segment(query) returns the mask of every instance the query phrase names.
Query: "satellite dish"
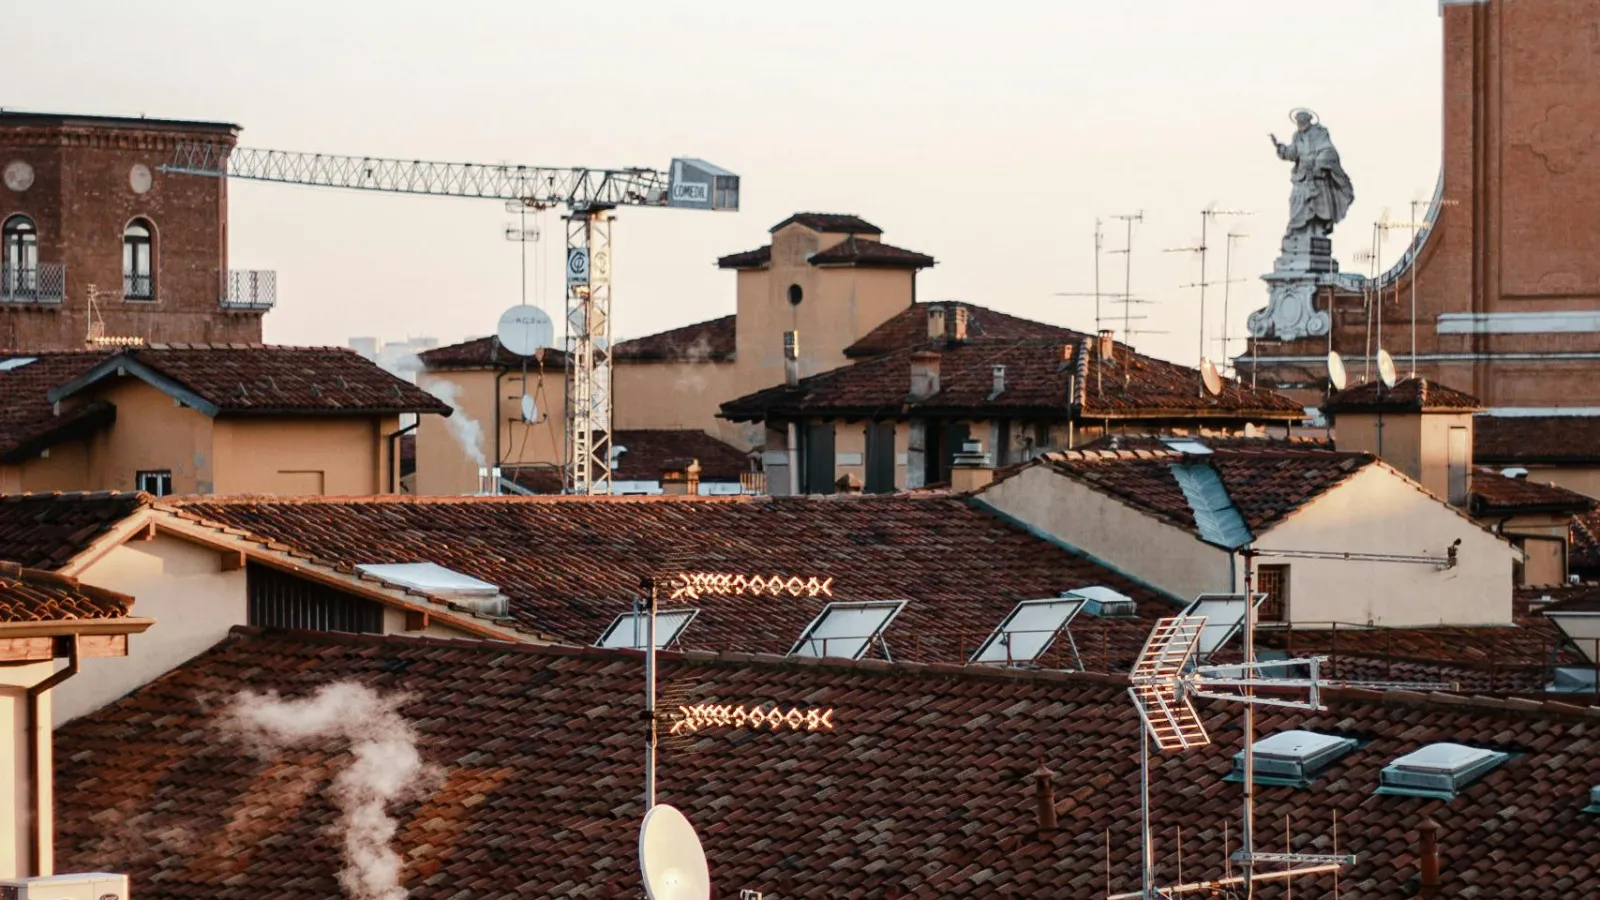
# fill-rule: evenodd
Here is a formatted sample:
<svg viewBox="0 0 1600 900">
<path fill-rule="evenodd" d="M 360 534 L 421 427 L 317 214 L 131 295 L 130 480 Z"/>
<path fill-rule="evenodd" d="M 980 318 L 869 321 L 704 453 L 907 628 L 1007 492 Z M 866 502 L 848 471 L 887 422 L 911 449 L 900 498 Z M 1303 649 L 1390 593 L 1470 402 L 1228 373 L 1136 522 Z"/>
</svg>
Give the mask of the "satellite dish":
<svg viewBox="0 0 1600 900">
<path fill-rule="evenodd" d="M 536 351 L 553 346 L 554 337 L 553 323 L 549 315 L 538 307 L 526 303 L 509 308 L 500 318 L 496 333 L 500 344 L 509 352 L 522 356 L 532 356 Z"/>
<path fill-rule="evenodd" d="M 1392 388 L 1396 385 L 1397 375 L 1396 368 L 1392 357 L 1386 350 L 1380 349 L 1377 355 L 1380 378 L 1385 388 Z"/>
<path fill-rule="evenodd" d="M 1347 373 L 1341 355 L 1336 351 L 1329 351 L 1327 360 L 1328 379 L 1334 390 L 1344 390 L 1347 384 Z"/>
<path fill-rule="evenodd" d="M 1224 385 L 1223 380 L 1215 365 L 1208 359 L 1202 357 L 1200 369 L 1205 389 L 1211 396 L 1217 396 L 1222 392 Z"/>
<path fill-rule="evenodd" d="M 639 852 L 641 871 L 649 900 L 710 900 L 710 882 L 707 862 L 699 840 L 692 826 L 679 810 L 669 805 L 659 804 L 646 813 L 640 833 Z"/>
<path fill-rule="evenodd" d="M 525 423 L 533 423 L 537 421 L 537 408 L 534 399 L 531 395 L 524 393 L 521 397 L 520 401 L 522 418 Z"/>
</svg>

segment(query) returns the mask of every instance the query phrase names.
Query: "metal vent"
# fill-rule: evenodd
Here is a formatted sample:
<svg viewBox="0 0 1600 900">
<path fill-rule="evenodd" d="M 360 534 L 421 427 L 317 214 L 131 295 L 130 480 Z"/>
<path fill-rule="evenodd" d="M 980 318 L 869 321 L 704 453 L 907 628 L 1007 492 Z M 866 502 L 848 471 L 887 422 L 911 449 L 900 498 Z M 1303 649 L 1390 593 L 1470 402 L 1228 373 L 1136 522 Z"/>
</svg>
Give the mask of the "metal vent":
<svg viewBox="0 0 1600 900">
<path fill-rule="evenodd" d="M 1509 754 L 1451 743 L 1435 743 L 1401 757 L 1381 770 L 1378 793 L 1428 797 L 1448 800 L 1454 798 L 1457 792 L 1510 758 Z"/>
<path fill-rule="evenodd" d="M 1258 783 L 1303 785 L 1358 745 L 1356 740 L 1301 730 L 1290 730 L 1269 736 L 1255 743 L 1255 776 Z M 1244 755 L 1242 751 L 1234 755 L 1230 780 L 1242 780 L 1244 769 Z"/>
<path fill-rule="evenodd" d="M 1061 597 L 1065 599 L 1080 599 L 1084 601 L 1083 612 L 1099 618 L 1131 618 L 1137 616 L 1137 605 L 1133 599 L 1108 587 L 1096 585 L 1062 592 Z"/>
<path fill-rule="evenodd" d="M 1591 814 L 1600 814 L 1600 785 L 1591 789 L 1589 805 L 1581 811 Z"/>
</svg>

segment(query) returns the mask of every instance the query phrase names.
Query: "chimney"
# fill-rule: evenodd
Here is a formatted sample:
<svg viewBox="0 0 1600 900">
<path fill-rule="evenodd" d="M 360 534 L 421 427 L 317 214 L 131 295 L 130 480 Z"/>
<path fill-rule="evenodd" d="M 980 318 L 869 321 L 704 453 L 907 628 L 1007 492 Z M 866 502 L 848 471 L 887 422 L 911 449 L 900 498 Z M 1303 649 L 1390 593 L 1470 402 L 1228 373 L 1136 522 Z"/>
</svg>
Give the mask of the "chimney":
<svg viewBox="0 0 1600 900">
<path fill-rule="evenodd" d="M 993 400 L 999 397 L 1006 390 L 1006 366 L 1002 364 L 993 364 L 992 369 L 993 383 L 991 392 L 988 399 Z"/>
<path fill-rule="evenodd" d="M 785 383 L 789 386 L 796 386 L 799 380 L 798 361 L 798 331 L 784 331 L 784 355 Z"/>
<path fill-rule="evenodd" d="M 1437 838 L 1439 825 L 1430 818 L 1423 821 L 1419 826 L 1419 859 L 1421 898 L 1436 898 L 1440 882 L 1440 862 Z"/>
<path fill-rule="evenodd" d="M 1057 829 L 1057 819 L 1053 786 L 1054 772 L 1046 767 L 1042 763 L 1032 774 L 1035 790 L 1037 835 L 1041 836 L 1052 835 Z"/>
<path fill-rule="evenodd" d="M 498 495 L 502 493 L 500 483 L 502 473 L 500 467 L 478 467 L 479 482 L 478 495 Z"/>
<path fill-rule="evenodd" d="M 847 473 L 837 478 L 834 485 L 837 494 L 846 495 L 861 494 L 865 488 L 861 479 L 849 473 Z"/>
<path fill-rule="evenodd" d="M 959 343 L 967 341 L 968 319 L 968 309 L 963 305 L 954 305 L 952 309 L 952 315 L 948 324 L 950 341 Z"/>
<path fill-rule="evenodd" d="M 912 400 L 917 401 L 925 400 L 940 392 L 940 353 L 933 351 L 917 351 L 910 355 L 910 395 Z"/>
<path fill-rule="evenodd" d="M 697 495 L 701 468 L 697 460 L 692 458 L 669 460 L 664 467 L 660 479 L 663 495 Z"/>
<path fill-rule="evenodd" d="M 980 490 L 993 482 L 994 472 L 989 456 L 983 452 L 981 441 L 970 438 L 964 442 L 960 451 L 954 454 L 951 465 L 951 490 L 964 493 Z"/>
<path fill-rule="evenodd" d="M 928 311 L 928 339 L 933 340 L 941 340 L 945 338 L 946 328 L 946 310 L 941 306 L 929 306 Z"/>
<path fill-rule="evenodd" d="M 1107 329 L 1103 329 L 1098 332 L 1099 341 L 1098 345 L 1099 349 L 1098 351 L 1100 359 L 1114 359 L 1114 331 Z"/>
</svg>

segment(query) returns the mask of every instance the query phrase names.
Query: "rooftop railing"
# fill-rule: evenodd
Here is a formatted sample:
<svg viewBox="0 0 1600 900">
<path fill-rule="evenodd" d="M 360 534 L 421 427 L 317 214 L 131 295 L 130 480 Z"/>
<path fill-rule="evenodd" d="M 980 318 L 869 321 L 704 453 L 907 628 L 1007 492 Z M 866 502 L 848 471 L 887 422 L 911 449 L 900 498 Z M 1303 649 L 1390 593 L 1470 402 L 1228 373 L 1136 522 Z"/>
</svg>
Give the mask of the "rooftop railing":
<svg viewBox="0 0 1600 900">
<path fill-rule="evenodd" d="M 60 304 L 64 301 L 66 293 L 65 264 L 56 263 L 39 263 L 24 267 L 0 266 L 0 303 L 15 304 Z"/>
</svg>

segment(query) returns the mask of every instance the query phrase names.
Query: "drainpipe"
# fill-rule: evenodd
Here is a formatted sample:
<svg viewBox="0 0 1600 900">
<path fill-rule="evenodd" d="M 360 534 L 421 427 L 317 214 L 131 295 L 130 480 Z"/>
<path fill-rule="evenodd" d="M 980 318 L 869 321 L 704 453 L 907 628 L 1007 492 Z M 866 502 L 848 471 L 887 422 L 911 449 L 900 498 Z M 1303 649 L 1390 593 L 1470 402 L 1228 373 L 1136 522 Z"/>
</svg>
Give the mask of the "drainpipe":
<svg viewBox="0 0 1600 900">
<path fill-rule="evenodd" d="M 799 494 L 798 448 L 798 435 L 797 424 L 791 420 L 787 425 L 787 448 L 789 492 L 790 496 L 795 496 Z"/>
<path fill-rule="evenodd" d="M 53 873 L 46 871 L 45 856 L 52 842 L 52 835 L 47 833 L 43 807 L 44 798 L 41 786 L 47 775 L 39 749 L 40 743 L 49 736 L 49 724 L 41 721 L 40 698 L 49 691 L 77 674 L 80 668 L 79 637 L 75 634 L 70 637 L 68 666 L 27 689 L 26 719 L 27 745 L 27 765 L 29 773 L 29 807 L 33 819 L 29 834 L 29 853 L 34 877 L 44 877 Z"/>
<path fill-rule="evenodd" d="M 419 421 L 386 436 L 389 446 L 390 455 L 389 478 L 389 494 L 397 494 L 400 464 L 399 440 L 405 434 L 416 429 L 421 421 L 419 413 Z"/>
</svg>

